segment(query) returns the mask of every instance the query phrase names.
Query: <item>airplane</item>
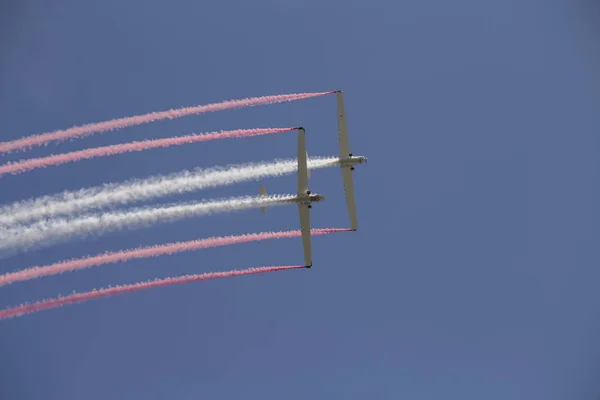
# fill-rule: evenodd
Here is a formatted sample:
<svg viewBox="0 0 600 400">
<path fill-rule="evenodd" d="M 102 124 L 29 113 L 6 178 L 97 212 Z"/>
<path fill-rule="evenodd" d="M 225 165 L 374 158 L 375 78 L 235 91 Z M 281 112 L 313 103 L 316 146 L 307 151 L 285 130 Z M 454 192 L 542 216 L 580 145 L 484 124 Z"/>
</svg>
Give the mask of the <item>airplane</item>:
<svg viewBox="0 0 600 400">
<path fill-rule="evenodd" d="M 352 230 L 356 231 L 358 227 L 357 222 L 354 185 L 353 178 L 354 165 L 358 164 L 367 163 L 367 158 L 363 156 L 354 156 L 350 151 L 347 125 L 345 111 L 343 90 L 336 90 L 337 104 L 338 132 L 340 151 L 340 165 L 342 173 L 346 201 Z"/>
<path fill-rule="evenodd" d="M 308 187 L 308 180 L 309 174 L 306 147 L 305 129 L 302 127 L 298 127 L 298 164 L 297 197 L 293 201 L 298 204 L 300 222 L 304 252 L 305 268 L 312 268 L 312 256 L 310 226 L 310 213 L 309 209 L 312 208 L 312 202 L 318 202 L 324 200 L 324 196 L 320 194 L 311 193 Z M 260 187 L 260 196 L 266 196 L 266 190 L 263 184 Z M 264 214 L 267 208 L 262 206 L 261 210 Z"/>
</svg>

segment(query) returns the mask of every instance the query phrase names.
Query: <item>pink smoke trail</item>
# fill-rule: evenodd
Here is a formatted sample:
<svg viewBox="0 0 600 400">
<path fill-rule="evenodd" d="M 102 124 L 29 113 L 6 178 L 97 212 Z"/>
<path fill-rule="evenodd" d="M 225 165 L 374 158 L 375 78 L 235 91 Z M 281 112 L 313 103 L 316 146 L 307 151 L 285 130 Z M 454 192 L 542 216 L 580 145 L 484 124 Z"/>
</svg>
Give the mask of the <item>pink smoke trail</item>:
<svg viewBox="0 0 600 400">
<path fill-rule="evenodd" d="M 0 166 L 0 176 L 8 173 L 15 174 L 22 173 L 37 168 L 41 168 L 98 157 L 107 156 L 129 152 L 142 151 L 151 149 L 220 139 L 249 137 L 254 136 L 280 133 L 297 129 L 297 127 L 291 128 L 268 128 L 246 129 L 205 133 L 203 134 L 195 134 L 178 137 L 151 140 L 93 148 L 67 153 L 32 159 L 9 163 Z"/>
<path fill-rule="evenodd" d="M 185 116 L 236 108 L 248 107 L 290 101 L 305 99 L 336 93 L 336 91 L 331 91 L 327 92 L 287 94 L 257 97 L 238 100 L 232 100 L 200 106 L 182 108 L 159 112 L 153 112 L 142 115 L 114 119 L 108 121 L 77 126 L 68 129 L 34 135 L 11 141 L 4 142 L 0 142 L 0 153 L 6 153 L 16 150 L 22 150 L 36 146 L 42 145 L 52 141 L 61 141 L 70 138 L 80 137 L 93 134 L 151 122 L 159 120 L 180 118 Z"/>
<path fill-rule="evenodd" d="M 302 236 L 300 230 L 294 231 L 266 232 L 209 238 L 184 242 L 178 242 L 102 254 L 95 256 L 64 261 L 45 266 L 36 266 L 23 270 L 0 275 L 0 286 L 8 285 L 22 281 L 93 267 L 111 263 L 124 262 L 134 259 L 154 257 L 207 248 L 226 246 L 241 243 L 274 239 L 290 238 Z M 339 232 L 351 231 L 349 229 L 327 228 L 310 230 L 312 235 L 321 235 Z"/>
<path fill-rule="evenodd" d="M 122 285 L 94 290 L 82 293 L 74 293 L 67 296 L 63 296 L 53 299 L 42 300 L 32 304 L 25 304 L 12 308 L 0 310 L 0 320 L 17 317 L 47 309 L 55 308 L 70 304 L 83 302 L 94 299 L 120 294 L 159 287 L 205 280 L 256 274 L 286 270 L 305 268 L 304 266 L 278 266 L 274 267 L 267 267 L 251 268 L 243 270 L 234 270 L 222 272 L 212 272 L 200 274 L 166 278 L 126 285 Z"/>
</svg>

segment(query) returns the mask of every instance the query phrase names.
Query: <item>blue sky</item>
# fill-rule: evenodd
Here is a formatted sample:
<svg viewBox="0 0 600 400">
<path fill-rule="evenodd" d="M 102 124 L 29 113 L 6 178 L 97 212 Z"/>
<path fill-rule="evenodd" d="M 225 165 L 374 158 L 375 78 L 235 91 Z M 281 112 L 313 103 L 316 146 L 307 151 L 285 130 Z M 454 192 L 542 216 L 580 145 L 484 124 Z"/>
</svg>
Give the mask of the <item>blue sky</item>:
<svg viewBox="0 0 600 400">
<path fill-rule="evenodd" d="M 0 10 L 0 135 L 3 140 L 135 114 L 260 95 L 344 89 L 352 152 L 369 156 L 369 164 L 354 171 L 360 231 L 314 238 L 314 269 L 206 282 L 140 292 L 42 312 L 0 323 L 0 394 L 8 399 L 149 399 L 236 398 L 284 399 L 331 398 L 356 399 L 536 399 L 593 398 L 600 393 L 599 245 L 598 135 L 600 98 L 600 5 L 591 0 L 451 1 L 229 1 L 225 2 L 108 0 L 102 2 L 46 1 L 6 2 Z M 91 160 L 1 178 L 0 203 L 7 203 L 44 194 L 194 168 L 296 156 L 295 132 L 276 136 L 206 143 Z M 291 265 L 303 262 L 300 239 L 287 239 L 142 260 L 17 284 L 0 289 L 1 306 L 105 286 L 167 276 L 266 265 Z M 202 115 L 134 127 L 4 157 L 1 162 L 95 146 L 214 130 L 301 125 L 306 127 L 309 155 L 338 154 L 334 96 L 283 104 Z M 258 210 L 188 220 L 103 236 L 95 240 L 79 240 L 0 260 L 2 272 L 110 250 L 218 235 L 298 228 L 296 209 L 278 206 L 263 216 Z M 313 173 L 310 188 L 328 198 L 311 210 L 314 227 L 343 227 L 348 225 L 339 170 L 329 169 Z M 258 193 L 259 181 L 167 198 L 163 202 Z M 291 176 L 263 181 L 270 193 L 293 193 L 296 181 Z"/>
</svg>

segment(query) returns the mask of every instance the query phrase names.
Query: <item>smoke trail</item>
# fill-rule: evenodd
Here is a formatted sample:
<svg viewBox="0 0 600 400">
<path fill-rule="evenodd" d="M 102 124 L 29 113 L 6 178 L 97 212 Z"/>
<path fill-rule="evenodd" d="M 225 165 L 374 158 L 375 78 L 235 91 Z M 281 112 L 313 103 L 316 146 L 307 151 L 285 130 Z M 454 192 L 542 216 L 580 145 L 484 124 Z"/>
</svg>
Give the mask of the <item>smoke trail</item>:
<svg viewBox="0 0 600 400">
<path fill-rule="evenodd" d="M 8 173 L 17 174 L 25 172 L 29 170 L 83 160 L 92 158 L 152 149 L 220 139 L 233 138 L 237 138 L 280 133 L 297 129 L 298 128 L 274 128 L 252 129 L 236 130 L 187 135 L 185 136 L 136 142 L 93 148 L 61 154 L 9 163 L 0 166 L 0 176 Z"/>
<path fill-rule="evenodd" d="M 0 153 L 6 153 L 16 150 L 22 150 L 36 146 L 42 145 L 52 141 L 61 141 L 70 138 L 80 137 L 93 134 L 151 122 L 159 120 L 180 118 L 185 116 L 236 108 L 247 107 L 270 104 L 288 101 L 292 101 L 327 95 L 335 93 L 335 91 L 328 92 L 288 94 L 258 97 L 226 101 L 202 106 L 188 107 L 159 112 L 154 112 L 143 115 L 120 118 L 103 122 L 88 124 L 81 126 L 76 126 L 68 129 L 34 135 L 11 141 L 5 142 L 0 142 Z"/>
<path fill-rule="evenodd" d="M 292 174 L 297 171 L 297 159 L 287 159 L 268 163 L 264 162 L 213 168 L 204 170 L 198 169 L 191 172 L 186 170 L 170 175 L 156 176 L 141 180 L 137 179 L 131 180 L 118 184 L 111 184 L 27 200 L 0 207 L 0 227 L 22 224 L 33 220 L 127 204 L 134 202 L 153 199 L 175 194 L 180 194 L 213 187 L 229 185 L 254 179 Z M 316 169 L 337 166 L 339 159 L 335 157 L 316 157 L 310 159 L 308 165 L 310 169 Z"/>
<path fill-rule="evenodd" d="M 172 243 L 106 253 L 94 256 L 64 261 L 45 266 L 37 266 L 14 272 L 0 275 L 0 286 L 9 285 L 14 283 L 63 273 L 112 263 L 125 262 L 132 259 L 148 258 L 207 248 L 274 239 L 290 238 L 302 236 L 300 230 L 294 231 L 267 232 L 219 237 L 214 237 L 198 240 Z M 311 235 L 319 235 L 350 231 L 350 229 L 328 228 L 324 229 L 311 229 Z"/>
<path fill-rule="evenodd" d="M 74 219 L 58 219 L 38 222 L 27 226 L 21 226 L 6 230 L 0 234 L 0 251 L 18 247 L 26 250 L 32 247 L 56 243 L 77 235 L 84 237 L 91 234 L 99 234 L 114 230 L 130 229 L 141 226 L 146 226 L 159 222 L 172 222 L 186 217 L 210 215 L 210 214 L 237 211 L 251 208 L 255 208 L 293 203 L 297 196 L 293 195 L 273 195 L 264 197 L 254 196 L 238 197 L 215 201 L 209 201 L 187 204 L 181 204 L 152 208 L 140 208 L 129 211 L 100 214 L 93 214 Z"/>
<path fill-rule="evenodd" d="M 223 272 L 213 272 L 160 279 L 127 285 L 122 285 L 94 290 L 82 293 L 77 293 L 52 299 L 43 300 L 32 304 L 25 304 L 12 308 L 0 310 L 0 320 L 17 317 L 36 312 L 48 309 L 60 307 L 65 305 L 83 302 L 94 299 L 120 294 L 159 287 L 205 280 L 256 274 L 304 268 L 303 266 L 278 266 L 276 267 L 267 267 L 251 268 L 243 270 L 234 270 Z"/>
</svg>

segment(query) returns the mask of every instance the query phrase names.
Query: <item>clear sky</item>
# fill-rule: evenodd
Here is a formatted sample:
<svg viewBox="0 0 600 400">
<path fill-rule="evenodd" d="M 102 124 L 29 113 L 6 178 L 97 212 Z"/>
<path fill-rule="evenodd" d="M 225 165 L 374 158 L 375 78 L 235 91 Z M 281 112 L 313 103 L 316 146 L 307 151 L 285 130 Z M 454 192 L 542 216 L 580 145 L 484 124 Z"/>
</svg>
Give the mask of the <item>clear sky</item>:
<svg viewBox="0 0 600 400">
<path fill-rule="evenodd" d="M 360 231 L 315 238 L 313 269 L 196 283 L 129 294 L 0 321 L 0 397 L 4 399 L 335 399 L 592 399 L 600 393 L 600 245 L 599 180 L 600 72 L 600 4 L 591 0 L 447 0 L 170 1 L 112 0 L 94 1 L 3 1 L 0 10 L 0 139 L 5 140 L 117 117 L 259 95 L 344 89 L 352 152 L 370 157 L 368 165 L 356 168 L 355 179 Z M 83 187 L 202 167 L 296 156 L 296 133 L 198 144 L 85 161 L 0 178 L 0 204 Z M 1 287 L 1 307 L 72 292 L 166 276 L 269 265 L 302 264 L 301 240 L 285 239 L 141 260 Z M 334 96 L 283 104 L 202 115 L 134 127 L 3 157 L 1 162 L 95 146 L 223 129 L 304 125 L 311 155 L 338 155 Z M 0 260 L 2 272 L 110 250 L 218 235 L 298 228 L 296 208 L 280 206 L 264 215 L 258 210 L 201 218 L 110 234 L 94 240 L 78 240 Z M 339 169 L 314 171 L 310 188 L 328 197 L 312 209 L 313 227 L 344 227 L 348 224 Z M 161 199 L 165 202 L 258 193 L 259 181 Z M 295 192 L 295 176 L 263 180 L 270 194 Z"/>
</svg>

